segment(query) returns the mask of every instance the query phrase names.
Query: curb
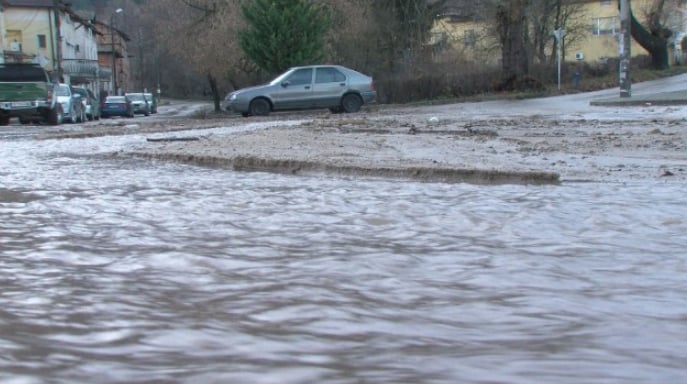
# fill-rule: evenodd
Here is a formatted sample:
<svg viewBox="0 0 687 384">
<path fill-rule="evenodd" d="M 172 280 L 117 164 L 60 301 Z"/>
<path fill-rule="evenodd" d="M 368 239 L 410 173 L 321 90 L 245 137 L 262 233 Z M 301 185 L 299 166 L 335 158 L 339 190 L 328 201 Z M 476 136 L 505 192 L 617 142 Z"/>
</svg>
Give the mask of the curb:
<svg viewBox="0 0 687 384">
<path fill-rule="evenodd" d="M 673 92 L 669 92 L 634 96 L 624 98 L 618 97 L 609 98 L 590 101 L 590 105 L 595 106 L 648 106 L 646 105 L 663 106 L 687 105 L 687 91 L 677 91 Z"/>
</svg>

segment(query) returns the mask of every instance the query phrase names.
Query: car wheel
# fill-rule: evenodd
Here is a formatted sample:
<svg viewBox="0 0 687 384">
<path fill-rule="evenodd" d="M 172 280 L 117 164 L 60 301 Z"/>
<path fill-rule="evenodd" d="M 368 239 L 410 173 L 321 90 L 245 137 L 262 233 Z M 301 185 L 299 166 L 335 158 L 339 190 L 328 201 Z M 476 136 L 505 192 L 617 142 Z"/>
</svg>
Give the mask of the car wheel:
<svg viewBox="0 0 687 384">
<path fill-rule="evenodd" d="M 73 106 L 72 106 L 70 110 L 70 118 L 69 122 L 71 123 L 75 123 L 76 121 L 76 111 Z"/>
<path fill-rule="evenodd" d="M 61 106 L 57 105 L 56 105 L 54 109 L 50 110 L 47 121 L 49 125 L 53 125 L 54 126 L 58 125 L 62 122 L 63 118 L 63 114 Z"/>
<path fill-rule="evenodd" d="M 9 125 L 10 121 L 10 117 L 8 116 L 3 116 L 5 115 L 1 116 L 0 117 L 0 126 L 4 126 Z"/>
<path fill-rule="evenodd" d="M 335 114 L 339 114 L 344 112 L 342 108 L 343 107 L 338 106 L 336 107 L 330 107 L 329 109 L 331 113 Z"/>
<path fill-rule="evenodd" d="M 341 108 L 347 113 L 354 113 L 359 111 L 363 103 L 361 98 L 355 94 L 347 94 L 343 96 L 341 103 Z"/>
<path fill-rule="evenodd" d="M 263 98 L 259 98 L 252 100 L 249 107 L 251 115 L 258 116 L 265 116 L 269 115 L 270 111 L 270 105 L 269 101 Z"/>
<path fill-rule="evenodd" d="M 31 120 L 20 117 L 19 120 L 20 124 L 25 125 L 30 124 L 31 122 Z"/>
</svg>

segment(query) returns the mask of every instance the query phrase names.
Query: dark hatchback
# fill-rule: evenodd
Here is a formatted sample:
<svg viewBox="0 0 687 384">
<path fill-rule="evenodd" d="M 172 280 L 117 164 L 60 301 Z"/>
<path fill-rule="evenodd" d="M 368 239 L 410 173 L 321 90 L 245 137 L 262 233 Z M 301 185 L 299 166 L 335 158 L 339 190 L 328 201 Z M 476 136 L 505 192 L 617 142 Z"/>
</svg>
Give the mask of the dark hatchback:
<svg viewBox="0 0 687 384">
<path fill-rule="evenodd" d="M 124 96 L 108 96 L 103 104 L 101 112 L 101 116 L 104 117 L 122 116 L 123 117 L 134 117 L 134 113 L 131 101 Z"/>
</svg>

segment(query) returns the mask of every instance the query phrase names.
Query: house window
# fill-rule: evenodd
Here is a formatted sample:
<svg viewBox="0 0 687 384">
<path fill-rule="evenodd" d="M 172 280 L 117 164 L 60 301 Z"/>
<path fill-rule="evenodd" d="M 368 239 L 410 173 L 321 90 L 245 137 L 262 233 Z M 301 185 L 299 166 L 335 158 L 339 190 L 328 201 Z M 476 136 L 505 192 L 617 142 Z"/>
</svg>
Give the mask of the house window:
<svg viewBox="0 0 687 384">
<path fill-rule="evenodd" d="M 476 34 L 474 30 L 467 30 L 465 31 L 464 32 L 464 41 L 465 47 L 470 48 L 474 48 L 476 43 Z"/>
<path fill-rule="evenodd" d="M 593 35 L 597 36 L 604 35 L 612 35 L 616 34 L 619 29 L 619 22 L 618 17 L 612 16 L 614 17 L 609 17 L 593 18 Z"/>
<path fill-rule="evenodd" d="M 46 35 L 39 34 L 38 36 L 37 34 L 38 48 L 43 48 L 43 49 L 47 48 Z"/>
</svg>

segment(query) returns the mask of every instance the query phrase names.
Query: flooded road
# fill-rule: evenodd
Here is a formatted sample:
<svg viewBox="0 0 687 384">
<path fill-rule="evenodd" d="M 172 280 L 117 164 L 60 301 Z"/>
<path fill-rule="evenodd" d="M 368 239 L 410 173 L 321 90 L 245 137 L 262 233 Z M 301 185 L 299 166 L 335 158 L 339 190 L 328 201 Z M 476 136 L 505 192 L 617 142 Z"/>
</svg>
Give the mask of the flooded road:
<svg viewBox="0 0 687 384">
<path fill-rule="evenodd" d="M 650 180 L 633 184 L 569 183 L 553 186 L 441 184 L 354 178 L 302 177 L 264 173 L 245 173 L 162 162 L 89 156 L 118 150 L 143 138 L 135 135 L 74 140 L 4 140 L 0 163 L 0 383 L 510 383 L 678 383 L 687 379 L 687 213 L 683 183 Z"/>
</svg>

